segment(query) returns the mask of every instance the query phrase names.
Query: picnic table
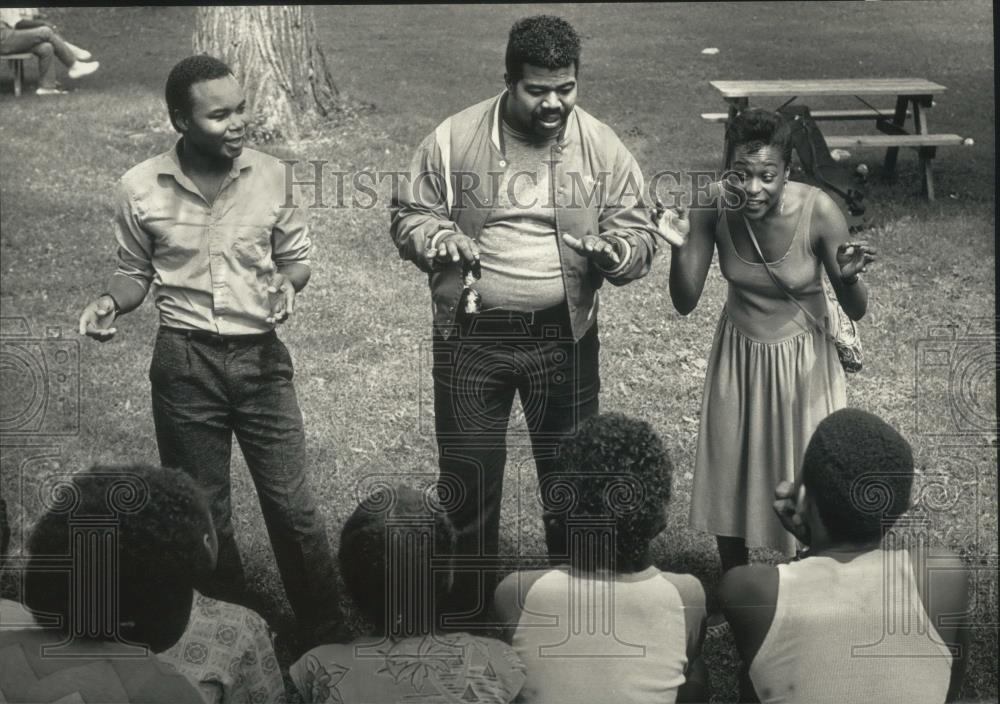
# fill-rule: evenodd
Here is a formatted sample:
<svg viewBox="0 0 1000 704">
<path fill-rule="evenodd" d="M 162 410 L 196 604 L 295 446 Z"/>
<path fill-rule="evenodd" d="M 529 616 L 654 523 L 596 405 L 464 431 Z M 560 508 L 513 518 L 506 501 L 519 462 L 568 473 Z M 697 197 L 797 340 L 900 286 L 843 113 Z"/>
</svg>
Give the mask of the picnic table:
<svg viewBox="0 0 1000 704">
<path fill-rule="evenodd" d="M 717 81 L 710 82 L 728 104 L 728 113 L 703 113 L 702 118 L 710 122 L 726 123 L 749 105 L 750 99 L 771 98 L 785 99 L 785 105 L 801 97 L 852 96 L 860 103 L 858 109 L 810 110 L 813 120 L 871 120 L 880 134 L 838 135 L 824 136 L 829 148 L 885 148 L 884 172 L 889 176 L 894 173 L 900 146 L 915 148 L 919 155 L 924 191 L 929 201 L 934 199 L 932 161 L 939 146 L 971 145 L 972 141 L 956 134 L 930 133 L 927 114 L 934 105 L 934 96 L 947 91 L 945 86 L 921 78 L 842 79 Z M 895 96 L 895 107 L 876 107 L 867 98 L 877 96 Z M 912 116 L 912 126 L 908 131 L 905 120 Z"/>
</svg>

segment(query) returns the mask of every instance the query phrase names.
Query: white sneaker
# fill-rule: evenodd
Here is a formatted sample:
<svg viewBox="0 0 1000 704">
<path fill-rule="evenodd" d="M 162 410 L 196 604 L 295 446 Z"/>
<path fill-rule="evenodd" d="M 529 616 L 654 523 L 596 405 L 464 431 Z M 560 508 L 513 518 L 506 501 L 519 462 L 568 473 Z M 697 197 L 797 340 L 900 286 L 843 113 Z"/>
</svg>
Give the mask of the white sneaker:
<svg viewBox="0 0 1000 704">
<path fill-rule="evenodd" d="M 70 78 L 77 79 L 93 73 L 97 71 L 100 65 L 98 61 L 89 62 L 77 61 L 68 69 L 68 75 Z"/>
<path fill-rule="evenodd" d="M 82 61 L 90 61 L 92 57 L 92 53 L 84 49 L 69 42 L 65 42 L 67 46 L 72 52 L 77 60 Z"/>
<path fill-rule="evenodd" d="M 57 95 L 63 95 L 68 94 L 68 91 L 57 88 L 52 88 L 40 87 L 35 90 L 36 95 L 40 96 Z"/>
</svg>

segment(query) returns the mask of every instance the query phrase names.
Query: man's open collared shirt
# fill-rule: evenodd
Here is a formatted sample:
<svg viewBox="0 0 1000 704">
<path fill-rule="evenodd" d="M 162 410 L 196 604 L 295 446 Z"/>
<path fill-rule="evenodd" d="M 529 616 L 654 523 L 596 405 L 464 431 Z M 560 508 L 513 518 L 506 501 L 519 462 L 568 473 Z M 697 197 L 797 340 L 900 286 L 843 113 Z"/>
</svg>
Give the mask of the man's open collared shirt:
<svg viewBox="0 0 1000 704">
<path fill-rule="evenodd" d="M 289 263 L 307 264 L 311 245 L 306 220 L 299 208 L 285 206 L 285 165 L 271 156 L 246 148 L 234 163 L 213 204 L 206 201 L 193 181 L 182 172 L 177 150 L 179 145 L 132 168 L 121 179 L 116 190 L 114 224 L 117 243 L 117 269 L 111 283 L 111 293 L 128 286 L 139 286 L 145 294 L 151 286 L 163 326 L 229 335 L 266 332 L 275 326 L 267 321 L 275 295 L 267 293 L 273 274 Z"/>
</svg>

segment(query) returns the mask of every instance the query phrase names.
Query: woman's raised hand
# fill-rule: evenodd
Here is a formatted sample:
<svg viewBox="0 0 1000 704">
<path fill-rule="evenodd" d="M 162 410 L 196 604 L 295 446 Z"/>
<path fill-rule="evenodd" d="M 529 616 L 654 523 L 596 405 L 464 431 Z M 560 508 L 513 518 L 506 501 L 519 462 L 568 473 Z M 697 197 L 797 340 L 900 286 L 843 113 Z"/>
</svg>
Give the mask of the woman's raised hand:
<svg viewBox="0 0 1000 704">
<path fill-rule="evenodd" d="M 857 279 L 858 275 L 865 272 L 869 264 L 875 261 L 877 256 L 877 251 L 866 242 L 845 242 L 838 247 L 836 257 L 840 269 L 841 279 L 849 283 Z"/>
<path fill-rule="evenodd" d="M 687 241 L 690 230 L 690 222 L 687 208 L 682 205 L 672 208 L 666 208 L 659 199 L 656 199 L 656 206 L 651 212 L 653 220 L 658 226 L 658 235 L 671 246 L 682 247 Z"/>
</svg>

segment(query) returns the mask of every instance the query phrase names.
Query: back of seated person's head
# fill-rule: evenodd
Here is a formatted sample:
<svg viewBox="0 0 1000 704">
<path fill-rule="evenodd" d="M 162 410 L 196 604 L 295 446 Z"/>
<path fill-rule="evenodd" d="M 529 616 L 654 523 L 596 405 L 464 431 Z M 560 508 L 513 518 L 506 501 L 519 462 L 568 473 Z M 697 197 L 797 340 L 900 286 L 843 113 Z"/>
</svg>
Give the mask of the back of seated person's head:
<svg viewBox="0 0 1000 704">
<path fill-rule="evenodd" d="M 405 637 L 428 634 L 433 631 L 441 603 L 451 585 L 450 560 L 455 548 L 456 532 L 448 517 L 427 495 L 409 487 L 400 485 L 377 489 L 363 499 L 344 525 L 340 541 L 338 560 L 347 591 L 361 612 L 374 626 L 378 635 Z"/>
<path fill-rule="evenodd" d="M 665 528 L 665 508 L 670 498 L 673 467 L 669 456 L 659 436 L 648 423 L 617 413 L 606 413 L 592 417 L 579 426 L 576 434 L 565 439 L 560 446 L 556 474 L 551 481 L 543 480 L 542 493 L 548 495 L 549 503 L 559 503 L 565 498 L 565 511 L 555 515 L 566 531 L 606 522 L 614 527 L 616 537 L 613 555 L 580 554 L 575 548 L 570 551 L 571 564 L 583 567 L 594 560 L 626 571 L 643 565 L 651 540 Z M 604 543 L 599 540 L 588 543 L 599 549 Z"/>
<path fill-rule="evenodd" d="M 36 614 L 57 614 L 65 632 L 106 641 L 116 636 L 107 632 L 108 609 L 101 588 L 94 588 L 94 581 L 108 580 L 117 587 L 118 636 L 130 642 L 149 646 L 155 653 L 167 649 L 180 638 L 189 620 L 195 580 L 213 566 L 214 558 L 205 547 L 206 535 L 214 535 L 207 500 L 191 479 L 181 471 L 144 465 L 95 466 L 76 474 L 54 489 L 49 506 L 32 530 L 26 545 L 30 554 L 26 569 L 25 604 Z M 72 570 L 50 568 L 53 557 L 77 563 Z M 94 531 L 95 519 L 107 529 Z"/>
<path fill-rule="evenodd" d="M 897 431 L 877 416 L 859 409 L 840 409 L 824 419 L 814 432 L 805 453 L 802 467 L 801 480 L 810 502 L 816 506 L 819 518 L 832 541 L 840 543 L 863 543 L 879 540 L 908 508 L 913 480 L 913 459 L 910 445 Z"/>
</svg>

